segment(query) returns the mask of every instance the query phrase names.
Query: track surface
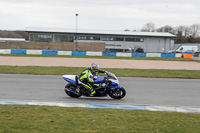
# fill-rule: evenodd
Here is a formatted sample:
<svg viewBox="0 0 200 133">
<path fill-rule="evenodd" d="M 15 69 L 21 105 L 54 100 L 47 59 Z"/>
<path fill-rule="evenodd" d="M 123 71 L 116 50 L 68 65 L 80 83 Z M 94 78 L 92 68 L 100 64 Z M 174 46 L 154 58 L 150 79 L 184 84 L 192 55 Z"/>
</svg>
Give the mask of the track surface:
<svg viewBox="0 0 200 133">
<path fill-rule="evenodd" d="M 7 74 L 0 74 L 0 100 L 34 101 L 45 102 L 55 102 L 78 103 L 93 103 L 116 104 L 143 105 L 173 106 L 200 107 L 200 98 L 199 94 L 200 88 L 200 79 L 181 79 L 159 78 L 146 78 L 120 77 L 119 79 L 122 86 L 126 89 L 127 93 L 126 98 L 119 100 L 114 100 L 109 97 L 93 98 L 86 97 L 82 97 L 78 99 L 68 97 L 64 92 L 64 87 L 67 83 L 62 78 L 62 76 L 54 75 L 29 75 Z"/>
</svg>

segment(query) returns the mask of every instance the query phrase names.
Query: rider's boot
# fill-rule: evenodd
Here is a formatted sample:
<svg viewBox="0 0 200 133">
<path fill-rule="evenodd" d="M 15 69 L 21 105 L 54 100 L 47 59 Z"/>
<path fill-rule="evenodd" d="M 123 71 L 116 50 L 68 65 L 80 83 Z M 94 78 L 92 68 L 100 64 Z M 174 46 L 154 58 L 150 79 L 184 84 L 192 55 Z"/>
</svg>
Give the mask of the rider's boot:
<svg viewBox="0 0 200 133">
<path fill-rule="evenodd" d="M 91 95 L 94 95 L 96 92 L 92 87 L 91 91 Z"/>
<path fill-rule="evenodd" d="M 79 94 L 80 92 L 80 87 L 79 85 L 76 89 L 76 93 Z"/>
</svg>

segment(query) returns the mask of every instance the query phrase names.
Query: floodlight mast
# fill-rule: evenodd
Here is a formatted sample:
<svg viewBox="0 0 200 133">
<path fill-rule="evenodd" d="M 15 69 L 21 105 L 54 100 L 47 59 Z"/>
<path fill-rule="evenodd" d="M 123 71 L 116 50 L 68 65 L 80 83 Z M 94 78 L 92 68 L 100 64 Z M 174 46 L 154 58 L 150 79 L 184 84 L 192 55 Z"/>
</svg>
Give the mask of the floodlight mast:
<svg viewBox="0 0 200 133">
<path fill-rule="evenodd" d="M 75 36 L 76 38 L 74 46 L 74 51 L 77 51 L 78 39 L 78 14 L 76 14 L 76 35 Z"/>
</svg>

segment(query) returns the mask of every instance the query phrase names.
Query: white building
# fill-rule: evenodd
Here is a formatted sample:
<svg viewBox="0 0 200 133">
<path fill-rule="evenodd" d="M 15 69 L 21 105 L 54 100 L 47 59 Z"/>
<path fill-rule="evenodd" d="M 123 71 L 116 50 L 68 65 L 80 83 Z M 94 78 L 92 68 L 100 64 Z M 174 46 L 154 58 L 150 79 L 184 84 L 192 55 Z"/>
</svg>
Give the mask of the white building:
<svg viewBox="0 0 200 133">
<path fill-rule="evenodd" d="M 125 52 L 130 50 L 128 49 L 135 49 L 139 47 L 144 49 L 144 52 L 167 52 L 170 50 L 174 49 L 174 42 L 172 39 L 176 37 L 176 36 L 169 33 L 157 32 L 141 32 L 119 31 L 108 31 L 86 30 L 80 30 L 60 29 L 38 28 L 27 28 L 26 30 L 29 34 L 29 41 L 44 42 L 76 42 L 76 39 L 78 42 L 95 43 L 105 43 L 105 45 L 106 51 L 110 51 Z"/>
</svg>

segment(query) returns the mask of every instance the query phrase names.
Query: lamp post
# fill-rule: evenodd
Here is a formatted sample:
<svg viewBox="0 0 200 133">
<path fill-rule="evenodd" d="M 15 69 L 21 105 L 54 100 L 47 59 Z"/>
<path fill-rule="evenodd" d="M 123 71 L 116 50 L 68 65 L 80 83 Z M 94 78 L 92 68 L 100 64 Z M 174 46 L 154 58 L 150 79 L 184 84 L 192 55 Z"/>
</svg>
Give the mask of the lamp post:
<svg viewBox="0 0 200 133">
<path fill-rule="evenodd" d="M 78 39 L 78 32 L 77 34 L 78 30 L 78 14 L 76 14 L 76 39 L 74 47 L 74 50 L 77 51 Z"/>
</svg>

